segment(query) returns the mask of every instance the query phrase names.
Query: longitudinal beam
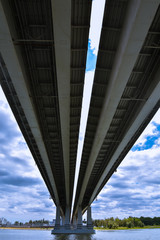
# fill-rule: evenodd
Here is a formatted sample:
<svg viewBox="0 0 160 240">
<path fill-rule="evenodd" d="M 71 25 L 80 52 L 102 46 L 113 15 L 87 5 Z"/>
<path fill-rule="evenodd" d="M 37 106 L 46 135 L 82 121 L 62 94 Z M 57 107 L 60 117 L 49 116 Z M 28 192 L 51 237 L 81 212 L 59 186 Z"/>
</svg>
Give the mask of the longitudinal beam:
<svg viewBox="0 0 160 240">
<path fill-rule="evenodd" d="M 127 145 L 130 140 L 134 137 L 134 135 L 141 127 L 144 128 L 143 125 L 145 121 L 151 120 L 149 116 L 152 112 L 155 106 L 156 108 L 160 107 L 160 94 L 159 96 L 160 90 L 160 80 L 159 82 L 160 76 L 160 67 L 157 73 L 156 72 L 155 80 L 157 83 L 150 96 L 147 100 L 143 107 L 131 126 L 130 127 L 113 155 L 109 163 L 105 169 L 100 179 L 97 184 L 91 197 L 89 203 L 90 204 L 92 203 L 101 189 L 101 186 L 105 180 L 107 176 L 116 162 L 120 155 Z"/>
<path fill-rule="evenodd" d="M 71 206 L 71 199 L 69 199 L 70 188 L 69 183 L 69 161 L 70 139 L 70 66 L 71 32 L 71 0 L 52 0 L 52 10 L 53 26 L 54 34 L 55 48 L 56 68 L 57 72 L 58 92 L 59 105 L 60 117 L 61 129 L 62 143 L 63 153 L 65 178 L 66 198 L 66 204 Z"/>
<path fill-rule="evenodd" d="M 32 103 L 32 101 L 29 95 L 29 90 L 26 81 L 27 77 L 25 71 L 24 64 L 21 55 L 18 50 L 13 44 L 12 40 L 13 34 L 16 39 L 16 33 L 14 30 L 14 25 L 12 25 L 12 19 L 10 19 L 11 13 L 6 11 L 9 11 L 9 7 L 5 7 L 5 12 L 1 1 L 0 3 L 0 51 L 4 61 L 13 85 L 16 90 L 16 93 L 28 123 L 33 136 L 37 146 L 42 159 L 43 159 L 43 163 L 48 176 L 46 177 L 48 178 L 54 194 L 55 204 L 59 206 L 59 199 L 57 190 L 54 177 L 51 168 L 47 153 L 39 127 L 35 112 Z M 4 1 L 5 5 L 7 3 Z M 12 31 L 12 36 L 10 35 Z"/>
<path fill-rule="evenodd" d="M 131 0 L 128 8 L 124 26 L 122 30 L 121 38 L 119 46 L 116 55 L 114 64 L 112 70 L 108 88 L 105 96 L 104 103 L 96 132 L 89 159 L 82 185 L 81 189 L 79 193 L 77 193 L 78 201 L 74 207 L 74 216 L 77 212 L 78 206 L 82 204 L 83 199 L 92 170 L 101 147 L 104 139 L 108 130 L 116 109 L 120 100 L 125 87 L 134 66 L 136 60 L 146 36 L 150 26 L 154 17 L 160 1 L 154 0 L 156 1 L 141 0 L 137 1 L 135 0 Z"/>
</svg>

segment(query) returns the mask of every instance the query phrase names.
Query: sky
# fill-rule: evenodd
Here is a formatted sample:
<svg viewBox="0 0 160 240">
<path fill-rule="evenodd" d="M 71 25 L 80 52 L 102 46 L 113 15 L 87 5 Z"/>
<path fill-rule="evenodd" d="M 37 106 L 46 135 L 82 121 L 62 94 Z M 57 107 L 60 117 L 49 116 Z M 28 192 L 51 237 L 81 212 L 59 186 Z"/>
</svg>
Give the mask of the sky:
<svg viewBox="0 0 160 240">
<path fill-rule="evenodd" d="M 92 215 L 93 219 L 100 218 L 117 217 L 122 218 L 130 216 L 148 216 L 152 217 L 156 216 L 160 216 L 160 109 L 125 158 L 117 170 L 102 190 L 92 205 Z M 3 217 L 12 222 L 17 220 L 24 222 L 43 218 L 51 220 L 55 217 L 55 206 L 49 197 L 49 193 L 27 146 L 3 93 L 0 87 L 0 218 Z M 86 74 L 85 78 L 84 103 L 82 107 L 83 111 L 82 116 L 82 124 L 83 128 L 80 129 L 79 140 L 81 153 L 82 149 L 85 131 L 85 122 L 87 118 L 90 95 L 92 88 L 95 67 L 98 49 L 100 30 L 99 32 L 103 14 L 103 6 L 104 0 L 93 0 L 93 7 L 94 5 L 91 23 L 94 28 L 91 27 L 89 37 Z M 80 165 L 80 152 L 77 159 Z M 97 3 L 101 1 L 101 10 Z M 78 172 L 79 166 L 76 167 Z"/>
</svg>

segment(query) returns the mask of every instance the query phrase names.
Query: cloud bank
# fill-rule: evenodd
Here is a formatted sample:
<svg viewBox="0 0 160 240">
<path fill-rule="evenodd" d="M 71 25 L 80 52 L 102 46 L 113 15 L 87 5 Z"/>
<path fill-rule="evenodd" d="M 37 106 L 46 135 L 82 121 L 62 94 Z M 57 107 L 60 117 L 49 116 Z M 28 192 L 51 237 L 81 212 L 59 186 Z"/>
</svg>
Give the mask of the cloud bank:
<svg viewBox="0 0 160 240">
<path fill-rule="evenodd" d="M 160 216 L 160 109 L 154 117 L 125 158 L 117 170 L 112 176 L 99 195 L 97 199 L 93 204 L 93 217 L 96 218 L 112 217 L 117 217 L 122 218 L 130 216 L 148 216 L 152 217 L 156 216 Z"/>
<path fill-rule="evenodd" d="M 43 218 L 51 220 L 55 217 L 55 206 L 49 198 L 49 193 L 47 189 L 36 165 L 29 150 L 21 133 L 18 127 L 15 119 L 7 103 L 4 95 L 1 88 L 0 91 L 0 217 L 4 217 L 8 220 L 12 222 L 17 220 L 22 222 L 29 221 L 30 219 L 34 220 Z"/>
</svg>

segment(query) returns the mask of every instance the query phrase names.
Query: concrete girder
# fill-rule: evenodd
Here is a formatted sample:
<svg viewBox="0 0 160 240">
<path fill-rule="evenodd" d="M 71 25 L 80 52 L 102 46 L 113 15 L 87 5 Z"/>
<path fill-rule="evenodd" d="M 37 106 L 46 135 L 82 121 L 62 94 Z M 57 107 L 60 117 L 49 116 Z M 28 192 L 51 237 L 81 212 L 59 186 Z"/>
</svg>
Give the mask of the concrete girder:
<svg viewBox="0 0 160 240">
<path fill-rule="evenodd" d="M 0 28 L 0 50 L 10 76 L 15 89 L 24 112 L 37 145 L 40 153 L 51 184 L 54 194 L 56 202 L 54 203 L 59 206 L 59 199 L 57 190 L 55 182 L 48 157 L 44 144 L 37 119 L 34 110 L 31 99 L 29 95 L 29 91 L 26 79 L 27 79 L 21 54 L 20 55 L 19 49 L 14 47 L 12 40 L 13 34 L 15 38 L 16 36 L 13 24 L 11 17 L 11 13 L 5 11 L 9 11 L 9 7 L 5 8 L 0 1 L 0 23 L 1 21 Z M 3 4 L 6 4 L 5 0 Z"/>
<path fill-rule="evenodd" d="M 60 121 L 61 125 L 62 145 L 63 151 L 64 167 L 65 177 L 66 199 L 66 205 L 71 205 L 69 197 L 70 190 L 69 181 L 69 160 L 70 138 L 70 55 L 71 33 L 71 0 L 52 0 L 52 14 L 53 22 L 54 38 L 55 48 L 56 68 L 57 72 L 58 94 L 59 101 Z"/>
<path fill-rule="evenodd" d="M 125 135 L 123 139 L 114 153 L 109 163 L 102 174 L 100 179 L 97 184 L 91 197 L 89 203 L 90 204 L 92 203 L 97 195 L 98 190 L 109 172 L 115 163 L 122 151 L 127 145 L 128 141 L 133 137 L 135 133 L 142 124 L 145 118 L 146 120 L 147 118 L 156 104 L 160 101 L 160 94 L 159 96 L 160 90 L 160 80 L 159 82 L 160 76 L 160 67 L 155 76 L 157 84 L 153 90 L 150 96 L 147 100 L 143 107 L 130 127 Z"/>
<path fill-rule="evenodd" d="M 78 210 L 78 206 L 82 204 L 83 199 L 89 179 L 97 157 L 111 122 L 123 92 L 128 80 L 137 58 L 144 41 L 157 9 L 160 2 L 159 0 L 152 1 L 146 0 L 132 0 L 129 4 L 124 26 L 122 30 L 121 38 L 119 46 L 115 57 L 115 61 L 112 70 L 108 88 L 105 97 L 104 103 L 99 121 L 99 122 L 94 140 L 87 167 L 80 192 L 79 197 L 75 210 L 74 214 L 76 214 Z"/>
</svg>

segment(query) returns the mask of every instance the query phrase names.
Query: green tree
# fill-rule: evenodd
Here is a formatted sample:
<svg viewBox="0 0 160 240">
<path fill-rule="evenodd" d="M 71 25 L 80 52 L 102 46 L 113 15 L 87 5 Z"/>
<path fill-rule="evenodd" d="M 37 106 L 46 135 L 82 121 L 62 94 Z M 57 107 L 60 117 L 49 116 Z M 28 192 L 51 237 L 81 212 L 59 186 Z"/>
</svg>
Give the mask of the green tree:
<svg viewBox="0 0 160 240">
<path fill-rule="evenodd" d="M 31 225 L 32 227 L 32 223 L 33 223 L 31 219 L 29 222 L 30 227 Z"/>
<path fill-rule="evenodd" d="M 19 221 L 15 221 L 14 225 L 18 226 L 19 225 Z"/>
</svg>

